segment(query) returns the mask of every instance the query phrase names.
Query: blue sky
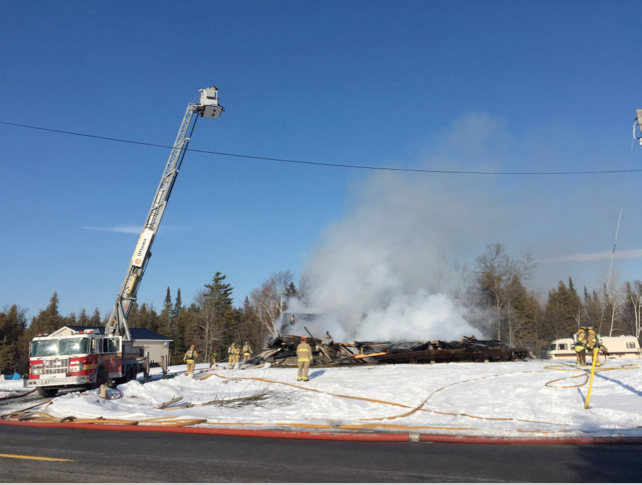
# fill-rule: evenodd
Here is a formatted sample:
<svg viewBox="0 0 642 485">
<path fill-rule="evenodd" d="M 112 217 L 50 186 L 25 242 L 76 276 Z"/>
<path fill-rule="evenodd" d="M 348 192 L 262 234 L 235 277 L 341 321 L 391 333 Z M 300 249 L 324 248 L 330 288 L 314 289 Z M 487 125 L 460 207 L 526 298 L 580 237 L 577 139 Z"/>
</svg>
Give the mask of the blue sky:
<svg viewBox="0 0 642 485">
<path fill-rule="evenodd" d="M 199 88 L 216 85 L 226 111 L 219 120 L 200 119 L 191 142 L 192 149 L 266 157 L 380 167 L 520 172 L 641 169 L 641 148 L 630 145 L 634 110 L 642 107 L 639 54 L 641 4 L 637 2 L 569 1 L 281 1 L 5 2 L 0 19 L 0 121 L 165 145 L 172 144 L 187 104 L 196 98 Z M 0 201 L 0 306 L 17 303 L 34 316 L 57 290 L 63 314 L 97 307 L 104 313 L 111 309 L 138 236 L 121 228 L 142 227 L 169 150 L 66 135 L 0 124 L 2 183 Z M 234 288 L 237 304 L 274 271 L 292 270 L 299 275 L 330 227 L 383 195 L 372 190 L 387 175 L 365 170 L 290 164 L 190 153 L 186 158 L 162 226 L 138 299 L 160 308 L 167 287 L 180 288 L 187 303 L 220 270 Z M 451 262 L 468 263 L 489 243 L 502 242 L 514 258 L 528 251 L 542 261 L 533 284 L 544 291 L 572 275 L 578 285 L 596 286 L 608 270 L 609 258 L 576 256 L 611 252 L 619 209 L 624 208 L 615 267 L 622 280 L 639 278 L 642 234 L 637 218 L 639 174 L 560 176 L 458 175 L 409 173 L 389 175 L 401 184 L 425 185 L 435 204 L 443 203 L 442 221 L 469 221 L 464 225 L 417 221 L 468 243 L 449 255 Z"/>
</svg>

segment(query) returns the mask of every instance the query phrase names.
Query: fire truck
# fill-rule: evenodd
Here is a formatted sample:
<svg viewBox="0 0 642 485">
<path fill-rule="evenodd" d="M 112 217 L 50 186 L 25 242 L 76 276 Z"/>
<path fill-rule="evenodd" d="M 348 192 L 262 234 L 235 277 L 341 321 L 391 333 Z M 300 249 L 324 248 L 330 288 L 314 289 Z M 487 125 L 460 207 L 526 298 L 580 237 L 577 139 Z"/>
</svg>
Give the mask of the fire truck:
<svg viewBox="0 0 642 485">
<path fill-rule="evenodd" d="M 116 300 L 106 324 L 104 335 L 96 330 L 81 330 L 68 335 L 57 331 L 50 335 L 36 334 L 30 345 L 30 365 L 28 385 L 36 387 L 39 394 L 45 397 L 54 397 L 60 389 L 72 387 L 96 388 L 110 379 L 117 383 L 123 383 L 136 378 L 138 373 L 148 368 L 148 358 L 142 347 L 133 345 L 127 320 L 151 256 L 151 249 L 197 121 L 200 117 L 217 119 L 225 109 L 219 104 L 218 87 L 214 87 L 200 89 L 200 102 L 189 103 L 146 220 Z"/>
</svg>

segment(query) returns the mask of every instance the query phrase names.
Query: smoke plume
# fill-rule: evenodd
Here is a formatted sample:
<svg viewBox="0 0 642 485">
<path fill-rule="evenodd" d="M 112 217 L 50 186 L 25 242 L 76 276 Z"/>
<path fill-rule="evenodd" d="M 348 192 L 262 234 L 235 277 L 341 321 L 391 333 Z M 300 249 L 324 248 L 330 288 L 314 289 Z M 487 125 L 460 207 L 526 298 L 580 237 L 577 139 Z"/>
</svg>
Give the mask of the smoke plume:
<svg viewBox="0 0 642 485">
<path fill-rule="evenodd" d="M 368 179 L 357 188 L 353 206 L 343 218 L 326 229 L 304 272 L 308 288 L 309 305 L 304 306 L 297 302 L 289 302 L 289 312 L 321 314 L 317 319 L 297 324 L 298 330 L 304 333 L 303 324 L 316 335 L 327 329 L 335 339 L 384 340 L 416 339 L 421 340 L 459 340 L 463 335 L 480 334 L 467 322 L 465 309 L 457 302 L 447 296 L 452 280 L 448 262 L 453 250 L 466 246 L 465 229 L 476 225 L 468 217 L 467 202 L 439 191 L 431 181 L 399 175 L 379 175 Z"/>
</svg>

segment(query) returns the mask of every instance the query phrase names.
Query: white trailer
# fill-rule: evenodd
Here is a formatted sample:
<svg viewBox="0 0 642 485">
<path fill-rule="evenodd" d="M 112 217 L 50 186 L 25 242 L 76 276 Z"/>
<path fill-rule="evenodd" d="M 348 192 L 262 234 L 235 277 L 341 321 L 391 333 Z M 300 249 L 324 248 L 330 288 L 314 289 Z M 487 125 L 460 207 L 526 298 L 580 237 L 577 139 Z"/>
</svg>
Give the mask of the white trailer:
<svg viewBox="0 0 642 485">
<path fill-rule="evenodd" d="M 638 359 L 642 358 L 642 351 L 638 339 L 634 336 L 621 336 L 617 337 L 601 337 L 602 342 L 608 352 L 608 359 Z M 576 359 L 576 354 L 574 347 L 574 340 L 571 338 L 565 338 L 552 341 L 547 354 L 548 358 L 553 360 L 570 359 Z"/>
</svg>

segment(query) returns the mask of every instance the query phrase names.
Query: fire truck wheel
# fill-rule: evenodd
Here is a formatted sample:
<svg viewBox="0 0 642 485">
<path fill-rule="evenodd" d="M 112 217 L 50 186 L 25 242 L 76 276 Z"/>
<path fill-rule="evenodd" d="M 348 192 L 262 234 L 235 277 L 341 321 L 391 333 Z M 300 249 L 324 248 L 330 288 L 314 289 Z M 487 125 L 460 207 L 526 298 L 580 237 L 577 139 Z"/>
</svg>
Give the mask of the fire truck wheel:
<svg viewBox="0 0 642 485">
<path fill-rule="evenodd" d="M 58 393 L 58 389 L 56 388 L 51 388 L 39 387 L 38 386 L 37 391 L 42 397 L 53 397 Z"/>
<path fill-rule="evenodd" d="M 132 366 L 131 371 L 130 380 L 136 380 L 138 372 L 137 365 L 133 365 L 135 366 Z"/>
</svg>

